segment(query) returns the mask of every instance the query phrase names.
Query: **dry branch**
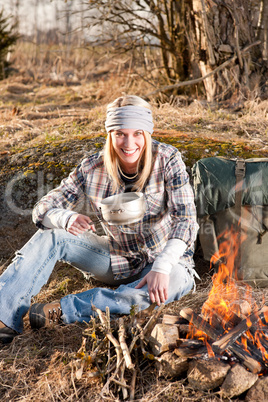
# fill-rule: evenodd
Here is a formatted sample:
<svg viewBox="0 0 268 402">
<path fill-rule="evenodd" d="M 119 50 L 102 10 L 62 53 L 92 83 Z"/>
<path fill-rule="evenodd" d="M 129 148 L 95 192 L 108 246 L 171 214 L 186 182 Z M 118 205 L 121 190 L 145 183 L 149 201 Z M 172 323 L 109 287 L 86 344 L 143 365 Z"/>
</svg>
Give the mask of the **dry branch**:
<svg viewBox="0 0 268 402">
<path fill-rule="evenodd" d="M 103 387 L 101 392 L 100 395 L 102 397 L 104 397 L 104 394 L 109 392 L 109 385 L 117 376 L 119 372 L 121 365 L 124 360 L 123 358 L 122 358 L 118 365 L 117 365 L 113 374 L 111 377 L 109 377 L 107 381 Z"/>
<path fill-rule="evenodd" d="M 113 367 L 114 370 L 112 374 L 110 370 L 106 370 L 105 374 L 111 373 L 103 387 L 100 396 L 105 399 L 113 391 L 109 388 L 111 383 L 118 385 L 118 392 L 121 391 L 123 400 L 134 400 L 135 396 L 135 387 L 137 375 L 137 370 L 135 369 L 135 365 L 132 361 L 131 354 L 138 340 L 140 341 L 140 348 L 145 358 L 150 355 L 145 348 L 145 335 L 149 335 L 159 316 L 164 307 L 164 304 L 154 311 L 152 310 L 157 306 L 152 304 L 145 314 L 154 312 L 143 329 L 137 321 L 136 323 L 136 333 L 133 334 L 132 340 L 129 346 L 126 341 L 126 324 L 123 317 L 118 318 L 118 335 L 119 343 L 111 331 L 110 318 L 109 309 L 106 310 L 106 315 L 99 309 L 92 305 L 92 310 L 97 313 L 101 322 L 106 338 L 114 345 L 117 357 L 117 361 L 116 366 Z M 124 377 L 126 368 L 131 370 L 132 374 L 130 386 Z M 144 323 L 145 319 L 138 318 Z M 133 319 L 131 323 L 130 325 L 133 325 Z M 109 361 L 105 366 L 109 365 Z"/>
<path fill-rule="evenodd" d="M 136 379 L 137 373 L 135 369 L 133 372 L 133 374 L 131 382 L 130 389 L 129 400 L 132 401 L 134 400 L 135 396 L 135 391 Z"/>
<path fill-rule="evenodd" d="M 111 341 L 115 348 L 117 356 L 117 366 L 119 366 L 120 362 L 122 359 L 122 351 L 119 343 L 117 339 L 112 335 L 111 330 L 110 330 L 108 325 L 107 320 L 102 311 L 94 306 L 93 304 L 92 306 L 92 310 L 96 312 L 98 315 L 102 324 L 103 324 L 105 332 L 107 339 Z"/>
<path fill-rule="evenodd" d="M 118 332 L 119 336 L 119 340 L 123 355 L 124 358 L 126 363 L 126 367 L 129 369 L 133 369 L 134 368 L 134 364 L 132 362 L 129 350 L 127 345 L 125 341 L 125 332 L 124 321 L 122 317 L 120 318 L 119 319 L 119 328 Z"/>
<path fill-rule="evenodd" d="M 225 68 L 230 64 L 236 60 L 237 56 L 237 54 L 236 54 L 230 58 L 223 63 L 212 71 L 204 76 L 196 79 L 181 82 L 171 85 L 161 87 L 147 94 L 148 98 L 149 97 L 156 94 L 160 92 L 164 92 L 172 89 L 181 87 L 191 85 L 197 84 L 204 81 L 204 80 L 217 73 Z M 241 55 L 242 54 L 246 53 L 249 49 L 262 43 L 260 42 L 262 41 L 257 41 L 253 43 L 240 50 Z"/>
</svg>

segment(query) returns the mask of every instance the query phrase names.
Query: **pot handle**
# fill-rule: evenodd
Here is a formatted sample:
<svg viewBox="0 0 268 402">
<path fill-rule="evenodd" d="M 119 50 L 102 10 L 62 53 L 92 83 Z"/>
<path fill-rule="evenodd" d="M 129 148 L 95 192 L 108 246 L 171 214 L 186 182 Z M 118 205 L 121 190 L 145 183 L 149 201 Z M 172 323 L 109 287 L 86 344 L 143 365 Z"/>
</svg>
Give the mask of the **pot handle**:
<svg viewBox="0 0 268 402">
<path fill-rule="evenodd" d="M 97 217 L 104 231 L 107 236 L 110 235 L 115 241 L 115 238 L 113 234 L 111 232 L 106 226 L 104 223 L 104 219 L 102 217 L 102 221 L 99 217 Z M 101 208 L 100 206 L 99 209 L 102 214 Z"/>
<path fill-rule="evenodd" d="M 109 211 L 111 215 L 112 214 L 116 214 L 116 213 L 120 214 L 124 212 L 126 210 L 122 209 L 117 209 L 119 210 L 111 210 Z"/>
</svg>

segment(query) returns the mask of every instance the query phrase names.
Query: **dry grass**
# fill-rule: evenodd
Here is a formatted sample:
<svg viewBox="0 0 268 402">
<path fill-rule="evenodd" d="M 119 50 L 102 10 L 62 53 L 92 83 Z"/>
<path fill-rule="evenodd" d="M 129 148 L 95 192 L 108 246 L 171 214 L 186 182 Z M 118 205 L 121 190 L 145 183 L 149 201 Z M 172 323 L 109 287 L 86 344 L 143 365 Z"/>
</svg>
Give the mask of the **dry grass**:
<svg viewBox="0 0 268 402">
<path fill-rule="evenodd" d="M 4 151 L 14 147 L 29 146 L 50 141 L 61 140 L 69 138 L 78 138 L 84 135 L 97 135 L 104 132 L 105 110 L 106 104 L 123 93 L 132 93 L 142 96 L 147 92 L 138 88 L 135 82 L 126 88 L 126 77 L 110 78 L 104 81 L 92 82 L 81 82 L 81 86 L 52 86 L 47 84 L 37 85 L 26 97 L 18 92 L 20 87 L 21 76 L 15 79 L 19 82 L 10 86 L 11 78 L 4 80 L 0 85 L 1 100 L 0 105 L 0 150 Z M 268 105 L 266 101 L 260 102 L 254 102 L 254 107 L 249 107 L 240 112 L 223 109 L 211 110 L 210 106 L 203 102 L 195 100 L 188 105 L 178 107 L 167 103 L 159 105 L 151 99 L 155 121 L 155 135 L 172 130 L 173 136 L 177 133 L 186 133 L 194 138 L 198 137 L 215 139 L 222 141 L 232 141 L 241 142 L 268 151 L 268 139 L 267 135 L 268 125 L 267 113 Z"/>
<path fill-rule="evenodd" d="M 11 147 L 19 147 L 22 143 L 27 146 L 48 141 L 86 135 L 97 134 L 104 131 L 105 107 L 112 100 L 125 93 L 131 93 L 144 96 L 150 92 L 153 86 L 157 86 L 157 82 L 149 83 L 131 69 L 128 57 L 122 62 L 104 55 L 99 55 L 78 49 L 73 50 L 72 58 L 66 59 L 64 49 L 57 52 L 49 47 L 39 50 L 39 58 L 35 59 L 36 55 L 34 48 L 28 49 L 26 44 L 20 44 L 13 55 L 18 72 L 9 78 L 0 82 L 0 150 L 7 150 Z M 175 132 L 185 132 L 194 137 L 212 138 L 222 140 L 242 141 L 266 150 L 268 145 L 267 137 L 268 127 L 268 101 L 254 98 L 238 105 L 228 104 L 223 105 L 215 104 L 208 104 L 205 100 L 194 97 L 176 96 L 169 98 L 163 95 L 150 98 L 153 109 L 155 121 L 156 133 L 168 130 Z"/>
</svg>

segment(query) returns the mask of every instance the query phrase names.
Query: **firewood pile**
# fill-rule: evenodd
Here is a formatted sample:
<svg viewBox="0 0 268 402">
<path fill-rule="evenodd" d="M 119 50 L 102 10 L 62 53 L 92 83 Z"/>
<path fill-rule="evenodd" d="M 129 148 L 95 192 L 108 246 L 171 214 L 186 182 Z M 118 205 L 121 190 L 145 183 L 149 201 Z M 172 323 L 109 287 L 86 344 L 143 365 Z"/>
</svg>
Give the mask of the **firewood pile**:
<svg viewBox="0 0 268 402">
<path fill-rule="evenodd" d="M 103 387 L 99 397 L 105 399 L 134 400 L 137 389 L 137 379 L 142 376 L 144 365 L 150 365 L 157 369 L 158 376 L 173 379 L 187 378 L 188 384 L 192 389 L 217 392 L 221 397 L 230 399 L 243 394 L 266 377 L 268 369 L 268 356 L 266 352 L 268 344 L 268 307 L 264 306 L 259 311 L 253 312 L 247 317 L 241 318 L 233 312 L 227 323 L 224 318 L 215 313 L 210 323 L 189 308 L 182 309 L 178 315 L 163 314 L 164 304 L 157 308 L 154 303 L 149 309 L 135 314 L 135 309 L 130 315 L 111 320 L 108 308 L 105 313 L 93 306 L 96 316 L 85 331 L 82 345 L 72 362 L 72 370 L 75 374 L 75 378 L 79 380 L 85 375 L 92 378 L 102 378 Z"/>
<path fill-rule="evenodd" d="M 108 307 L 106 310 L 106 314 L 94 306 L 91 307 L 95 313 L 96 317 L 92 319 L 83 334 L 84 335 L 82 344 L 76 355 L 71 362 L 72 370 L 75 374 L 75 377 L 78 381 L 85 374 L 87 378 L 101 378 L 104 384 L 99 397 L 103 399 L 114 400 L 122 399 L 131 401 L 135 399 L 136 383 L 136 377 L 142 375 L 142 365 L 146 362 L 152 363 L 156 358 L 149 349 L 149 337 L 153 329 L 157 322 L 162 311 L 165 306 L 161 305 L 158 309 L 155 309 L 156 305 L 154 302 L 148 309 L 135 314 L 135 305 L 130 315 L 111 320 Z"/>
<path fill-rule="evenodd" d="M 158 352 L 160 356 L 159 360 L 161 364 L 159 374 L 171 377 L 177 377 L 187 372 L 187 380 L 194 389 L 213 390 L 220 387 L 219 394 L 225 398 L 230 398 L 238 396 L 251 388 L 257 381 L 260 375 L 265 377 L 268 372 L 268 307 L 264 306 L 263 308 L 242 319 L 234 313 L 228 323 L 229 329 L 227 333 L 223 328 L 224 318 L 217 315 L 213 316 L 214 322 L 209 323 L 189 308 L 181 310 L 179 316 L 164 315 L 161 323 L 155 327 L 150 340 L 155 343 L 154 352 Z M 176 327 L 179 334 L 176 339 Z M 195 340 L 191 337 L 195 334 Z M 175 342 L 176 346 L 171 347 Z"/>
</svg>

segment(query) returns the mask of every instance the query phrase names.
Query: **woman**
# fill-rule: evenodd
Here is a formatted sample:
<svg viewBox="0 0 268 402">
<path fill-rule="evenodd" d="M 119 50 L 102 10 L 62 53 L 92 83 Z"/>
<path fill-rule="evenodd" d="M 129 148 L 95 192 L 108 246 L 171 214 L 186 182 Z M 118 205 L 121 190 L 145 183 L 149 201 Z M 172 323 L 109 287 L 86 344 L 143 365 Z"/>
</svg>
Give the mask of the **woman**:
<svg viewBox="0 0 268 402">
<path fill-rule="evenodd" d="M 45 304 L 35 303 L 30 310 L 30 323 L 33 328 L 39 328 L 60 321 L 67 323 L 89 321 L 93 314 L 91 304 L 103 310 L 108 306 L 112 314 L 129 314 L 132 305 L 136 305 L 141 310 L 147 308 L 151 302 L 166 303 L 177 300 L 191 290 L 194 284 L 193 249 L 198 228 L 192 191 L 187 173 L 179 152 L 174 147 L 152 140 L 153 122 L 150 106 L 147 102 L 136 96 L 127 95 L 117 99 L 107 107 L 106 129 L 108 134 L 104 151 L 87 157 L 58 187 L 50 192 L 37 203 L 33 211 L 33 220 L 40 229 L 18 253 L 13 261 L 0 278 L 0 339 L 4 342 L 10 342 L 15 335 L 23 330 L 23 318 L 30 306 L 32 296 L 36 295 L 48 280 L 57 260 L 64 260 L 108 285 L 119 286 L 116 290 L 104 288 L 94 288 L 79 294 L 69 295 L 56 302 Z M 99 207 L 102 200 L 112 195 L 122 193 L 128 191 L 136 191 L 143 192 L 146 200 L 146 210 L 143 218 L 138 222 L 126 225 L 109 225 L 104 222 L 107 235 L 102 237 L 95 234 L 94 217 L 99 216 Z M 81 213 L 82 203 L 87 213 Z"/>
</svg>

